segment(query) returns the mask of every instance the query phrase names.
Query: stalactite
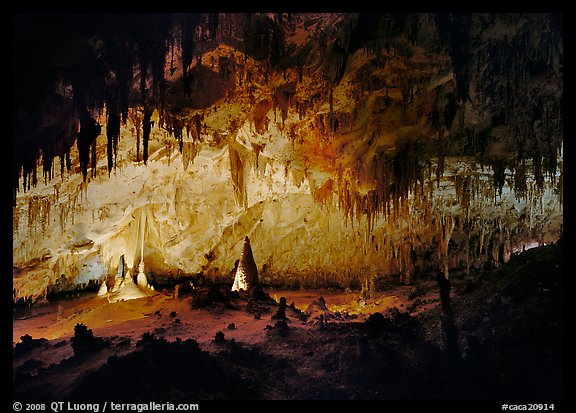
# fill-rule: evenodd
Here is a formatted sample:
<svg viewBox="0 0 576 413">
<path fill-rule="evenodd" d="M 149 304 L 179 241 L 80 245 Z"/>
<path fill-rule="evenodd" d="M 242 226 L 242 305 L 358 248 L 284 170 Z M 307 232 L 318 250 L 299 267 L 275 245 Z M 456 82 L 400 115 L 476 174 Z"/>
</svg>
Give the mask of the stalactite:
<svg viewBox="0 0 576 413">
<path fill-rule="evenodd" d="M 136 161 L 140 163 L 140 145 L 141 135 L 142 119 L 141 115 L 142 110 L 137 108 L 131 108 L 128 114 L 128 117 L 134 126 L 136 137 Z"/>
<path fill-rule="evenodd" d="M 44 180 L 44 184 L 47 185 L 47 182 L 51 181 L 53 176 L 53 168 L 54 150 L 50 145 L 49 147 L 45 147 L 42 151 L 43 176 Z"/>
<path fill-rule="evenodd" d="M 313 193 L 313 197 L 316 202 L 323 205 L 326 205 L 328 201 L 332 199 L 334 186 L 334 179 L 328 179 L 321 187 L 317 189 L 311 186 L 311 189 Z"/>
<path fill-rule="evenodd" d="M 470 202 L 470 196 L 474 194 L 471 190 L 471 180 L 470 176 L 466 175 L 455 175 L 452 179 L 454 183 L 456 193 L 458 201 L 461 207 L 465 209 L 467 217 L 469 216 Z"/>
<path fill-rule="evenodd" d="M 171 163 L 172 147 L 172 141 L 169 136 L 165 136 L 163 140 L 163 141 L 165 148 L 166 156 L 168 165 L 169 167 Z"/>
<path fill-rule="evenodd" d="M 92 142 L 91 147 L 91 174 L 92 178 L 96 178 L 97 166 L 97 150 L 96 143 L 97 145 L 96 139 Z"/>
<path fill-rule="evenodd" d="M 61 203 L 59 206 L 59 221 L 60 231 L 63 233 L 65 229 L 67 214 L 68 216 L 69 207 L 68 203 Z"/>
<path fill-rule="evenodd" d="M 30 184 L 31 182 L 33 187 L 35 187 L 37 184 L 37 161 L 36 158 L 34 161 L 34 165 L 31 171 L 31 173 L 32 179 L 28 178 L 28 191 L 30 188 Z"/>
<path fill-rule="evenodd" d="M 192 119 L 194 127 L 195 133 L 196 131 L 195 140 L 201 141 L 203 115 L 196 113 Z"/>
<path fill-rule="evenodd" d="M 17 204 L 13 209 L 13 215 L 12 213 L 13 219 L 13 236 L 17 235 L 19 231 L 20 218 L 21 210 L 20 208 Z"/>
<path fill-rule="evenodd" d="M 251 145 L 254 151 L 255 157 L 255 166 L 257 170 L 259 166 L 259 156 L 260 154 L 263 150 L 265 146 L 265 144 L 259 144 L 251 143 Z"/>
<path fill-rule="evenodd" d="M 68 172 L 70 172 L 72 164 L 70 156 L 70 152 L 69 148 L 66 152 L 66 167 Z"/>
<path fill-rule="evenodd" d="M 46 231 L 46 229 L 50 221 L 51 202 L 50 197 L 44 197 L 42 201 L 42 215 L 41 220 L 42 230 L 42 234 L 44 235 Z"/>
<path fill-rule="evenodd" d="M 273 101 L 269 99 L 263 99 L 256 104 L 252 110 L 250 117 L 253 126 L 256 132 L 261 135 L 265 133 L 268 128 L 268 124 L 269 120 L 267 114 L 273 107 Z"/>
<path fill-rule="evenodd" d="M 199 146 L 198 146 L 193 142 L 188 142 L 188 141 L 183 143 L 183 149 L 182 156 L 184 172 L 188 169 L 189 163 L 194 161 L 199 151 Z"/>
<path fill-rule="evenodd" d="M 442 150 L 438 157 L 437 161 L 436 176 L 437 188 L 438 186 L 439 189 L 441 180 L 444 174 L 445 164 L 445 156 Z M 440 142 L 440 147 L 444 146 L 442 142 Z"/>
<path fill-rule="evenodd" d="M 60 171 L 61 177 L 63 180 L 64 175 L 64 171 L 65 161 L 64 154 L 62 154 L 59 156 L 60 162 Z"/>
<path fill-rule="evenodd" d="M 92 143 L 99 135 L 101 131 L 100 125 L 93 119 L 91 115 L 87 113 L 83 113 L 80 118 L 81 128 L 77 138 L 77 145 L 79 154 L 80 164 L 82 171 L 84 183 L 86 181 L 88 164 L 90 160 L 90 147 Z"/>
<path fill-rule="evenodd" d="M 231 176 L 233 188 L 236 200 L 240 206 L 247 208 L 248 204 L 245 177 L 246 172 L 245 169 L 245 161 L 240 153 L 233 145 L 229 143 L 228 148 L 230 163 Z"/>
<path fill-rule="evenodd" d="M 142 124 L 143 130 L 143 160 L 146 165 L 148 158 L 148 144 L 150 136 L 152 124 L 151 117 L 152 117 L 153 109 L 149 106 L 146 105 L 144 108 L 144 116 Z"/>
<path fill-rule="evenodd" d="M 505 182 L 506 173 L 505 172 L 506 166 L 503 160 L 499 160 L 491 163 L 493 174 L 493 183 L 495 190 L 497 189 L 500 196 L 502 195 L 502 190 L 504 186 Z"/>
<path fill-rule="evenodd" d="M 520 199 L 524 198 L 527 188 L 527 182 L 526 165 L 524 161 L 520 161 L 517 165 L 514 174 L 514 192 L 517 198 Z"/>
<path fill-rule="evenodd" d="M 182 155 L 183 145 L 183 127 L 182 120 L 178 118 L 174 118 L 172 121 L 173 131 L 174 136 L 177 140 L 179 145 L 179 151 Z"/>
<path fill-rule="evenodd" d="M 39 224 L 43 234 L 44 234 L 50 221 L 50 214 L 52 202 L 52 196 L 32 196 L 28 199 L 27 214 L 27 222 L 28 234 L 31 239 L 34 239 L 34 234 Z M 20 213 L 18 210 L 18 217 L 16 222 L 18 222 Z"/>
<path fill-rule="evenodd" d="M 108 106 L 107 114 L 108 118 L 106 130 L 107 136 L 107 145 L 108 167 L 108 171 L 109 177 L 112 170 L 112 167 L 116 168 L 117 150 L 120 133 L 120 115 L 115 112 L 113 105 Z"/>
<path fill-rule="evenodd" d="M 277 88 L 276 89 L 273 96 L 273 102 L 276 109 L 276 106 L 280 107 L 282 120 L 282 125 L 283 127 L 288 115 L 288 110 L 290 106 L 293 102 L 293 98 L 296 90 L 296 83 L 295 81 L 283 85 Z"/>
</svg>

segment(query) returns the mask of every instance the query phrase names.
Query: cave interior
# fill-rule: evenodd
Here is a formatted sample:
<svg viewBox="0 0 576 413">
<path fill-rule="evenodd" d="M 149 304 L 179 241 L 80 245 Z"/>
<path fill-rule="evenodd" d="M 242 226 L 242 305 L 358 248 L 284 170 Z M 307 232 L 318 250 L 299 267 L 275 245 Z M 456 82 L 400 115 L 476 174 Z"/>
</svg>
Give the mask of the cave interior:
<svg viewBox="0 0 576 413">
<path fill-rule="evenodd" d="M 22 13 L 13 15 L 12 252 L 13 275 L 13 397 L 20 399 L 322 399 L 479 399 L 556 400 L 563 398 L 563 16 L 559 14 L 497 13 L 252 13 Z"/>
</svg>

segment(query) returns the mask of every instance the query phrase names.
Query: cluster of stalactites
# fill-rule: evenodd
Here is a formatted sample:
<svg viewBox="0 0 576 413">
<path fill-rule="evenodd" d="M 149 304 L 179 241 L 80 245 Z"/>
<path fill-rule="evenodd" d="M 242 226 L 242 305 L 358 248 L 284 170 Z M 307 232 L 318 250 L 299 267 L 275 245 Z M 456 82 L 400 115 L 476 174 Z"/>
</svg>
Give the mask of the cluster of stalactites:
<svg viewBox="0 0 576 413">
<path fill-rule="evenodd" d="M 184 116 L 172 115 L 166 111 L 159 111 L 159 127 L 163 128 L 178 141 L 178 148 L 180 153 L 182 153 L 185 139 L 194 143 L 201 142 L 204 127 L 203 122 L 204 115 L 200 112 L 190 116 Z"/>
<path fill-rule="evenodd" d="M 54 56 L 46 52 L 49 59 L 60 59 L 64 65 L 62 71 L 53 73 L 49 70 L 57 70 L 50 60 L 43 64 L 41 60 L 25 67 L 43 66 L 44 76 L 33 78 L 30 88 L 39 96 L 27 96 L 28 101 L 43 100 L 39 108 L 24 101 L 16 104 L 17 124 L 15 128 L 16 156 L 13 173 L 14 177 L 14 206 L 21 176 L 24 190 L 37 184 L 36 170 L 39 156 L 43 158 L 45 180 L 52 179 L 52 158 L 67 154 L 72 143 L 76 141 L 79 154 L 79 161 L 85 182 L 88 176 L 88 166 L 92 164 L 92 177 L 96 174 L 97 157 L 95 142 L 101 131 L 101 126 L 95 114 L 100 113 L 106 108 L 106 117 L 108 173 L 116 166 L 117 149 L 121 123 L 125 125 L 130 113 L 129 107 L 137 105 L 137 97 L 144 110 L 144 115 L 140 122 L 142 126 L 143 160 L 147 161 L 147 149 L 151 125 L 151 117 L 155 107 L 163 108 L 165 83 L 164 82 L 165 58 L 176 45 L 173 16 L 168 14 L 156 15 L 109 15 L 110 28 L 119 27 L 124 29 L 119 33 L 102 30 L 87 41 L 80 38 L 75 49 L 69 50 L 58 45 Z M 60 111 L 61 124 L 42 132 L 43 116 L 52 117 L 54 111 Z M 92 23 L 90 19 L 84 24 L 84 16 L 76 16 L 74 22 L 79 33 Z M 28 36 L 22 36 L 20 48 L 30 47 Z M 40 138 L 42 151 L 31 150 Z M 51 29 L 51 22 L 44 22 L 41 17 L 39 22 Z M 139 78 L 139 90 L 133 86 Z M 66 53 L 76 53 L 73 59 Z M 39 136 L 39 131 L 50 136 Z M 21 76 L 27 76 L 24 69 Z M 67 164 L 71 163 L 68 155 Z M 23 20 L 21 24 L 29 23 Z"/>
<path fill-rule="evenodd" d="M 318 191 L 316 197 L 327 198 L 327 190 L 336 190 L 338 207 L 351 222 L 355 219 L 359 221 L 362 216 L 366 216 L 368 221 L 368 229 L 372 228 L 376 219 L 380 216 L 396 219 L 404 203 L 407 202 L 410 194 L 423 192 L 424 177 L 419 154 L 415 142 L 407 142 L 392 157 L 381 152 L 375 154 L 373 161 L 369 165 L 368 169 L 363 169 L 360 173 L 349 175 L 339 171 L 335 186 L 325 186 Z M 375 187 L 364 193 L 360 192 L 357 184 L 361 181 L 371 183 Z"/>
<path fill-rule="evenodd" d="M 76 187 L 71 191 L 65 194 L 59 194 L 59 185 L 55 186 L 55 190 L 53 194 L 47 195 L 36 195 L 28 197 L 23 201 L 18 202 L 13 209 L 13 234 L 15 241 L 14 249 L 19 251 L 19 256 L 29 256 L 32 252 L 29 248 L 35 248 L 36 242 L 31 242 L 31 240 L 43 240 L 50 228 L 51 222 L 57 220 L 61 234 L 65 232 L 68 224 L 74 225 L 76 213 L 83 213 L 84 204 L 87 198 L 86 185 L 81 180 Z"/>
<path fill-rule="evenodd" d="M 190 95 L 190 67 L 194 56 L 201 56 L 196 44 L 216 37 L 226 22 L 217 13 L 193 14 L 151 16 L 139 15 L 134 18 L 119 16 L 109 16 L 126 29 L 120 36 L 108 39 L 107 34 L 97 35 L 90 39 L 89 47 L 93 48 L 95 62 L 89 63 L 94 70 L 70 70 L 74 75 L 70 79 L 58 77 L 60 89 L 67 89 L 67 96 L 73 99 L 79 117 L 73 117 L 74 122 L 80 123 L 80 127 L 71 124 L 64 130 L 77 143 L 80 166 L 85 182 L 88 177 L 88 167 L 92 167 L 91 176 L 95 176 L 97 163 L 96 138 L 100 135 L 101 126 L 94 113 L 101 113 L 105 106 L 108 168 L 109 175 L 117 165 L 117 154 L 121 123 L 126 124 L 127 118 L 132 121 L 136 135 L 136 157 L 139 162 L 141 153 L 145 164 L 148 158 L 148 144 L 153 124 L 152 115 L 157 107 L 161 116 L 160 122 L 178 141 L 185 169 L 197 150 L 196 146 L 184 145 L 182 129 L 186 129 L 187 134 L 194 142 L 200 139 L 203 117 L 199 114 L 187 119 L 180 119 L 174 116 L 163 119 L 165 82 L 166 56 L 171 56 L 169 71 L 171 75 L 175 69 L 174 48 L 180 45 L 185 91 Z M 52 145 L 39 152 L 25 148 L 28 160 L 17 160 L 14 169 L 14 207 L 21 176 L 24 191 L 37 184 L 38 157 L 42 155 L 45 181 L 53 179 L 53 158 L 59 155 L 66 160 L 66 166 L 70 171 L 69 145 L 60 155 L 55 148 L 59 145 Z M 286 112 L 284 94 L 279 93 L 276 100 L 285 118 Z M 139 97 L 132 84 L 139 81 Z M 79 73 L 86 74 L 87 78 L 80 77 Z M 22 124 L 26 123 L 24 114 Z M 228 70 L 226 65 L 222 70 Z"/>
<path fill-rule="evenodd" d="M 541 243 L 554 239 L 555 229 L 546 224 L 548 218 L 562 211 L 561 195 L 557 189 L 557 181 L 547 177 L 542 184 L 530 178 L 525 183 L 524 202 L 517 205 L 519 196 L 514 196 L 514 176 L 506 171 L 504 184 L 511 193 L 501 194 L 499 179 L 493 177 L 498 172 L 488 167 L 483 169 L 480 164 L 468 166 L 466 170 L 454 170 L 452 163 L 446 166 L 451 174 L 434 177 L 432 173 L 436 160 L 419 161 L 412 151 L 406 147 L 403 153 L 398 153 L 396 158 L 386 160 L 386 166 L 379 162 L 378 177 L 376 188 L 367 192 L 361 192 L 357 182 L 350 174 L 342 174 L 334 179 L 329 179 L 319 186 L 309 177 L 313 199 L 321 205 L 336 205 L 351 225 L 365 230 L 366 244 L 390 253 L 387 257 L 400 275 L 401 281 L 409 283 L 418 262 L 430 260 L 429 253 L 434 250 L 438 269 L 448 277 L 450 267 L 460 265 L 455 256 L 465 261 L 468 271 L 473 263 L 491 266 L 498 265 L 511 255 L 518 246 L 536 238 Z M 386 177 L 394 178 L 394 172 L 402 170 L 413 180 L 385 181 Z M 545 210 L 544 197 L 556 193 L 559 203 L 549 198 Z M 460 251 L 455 255 L 450 252 L 454 247 Z M 458 234 L 457 241 L 453 242 L 453 234 Z"/>
</svg>

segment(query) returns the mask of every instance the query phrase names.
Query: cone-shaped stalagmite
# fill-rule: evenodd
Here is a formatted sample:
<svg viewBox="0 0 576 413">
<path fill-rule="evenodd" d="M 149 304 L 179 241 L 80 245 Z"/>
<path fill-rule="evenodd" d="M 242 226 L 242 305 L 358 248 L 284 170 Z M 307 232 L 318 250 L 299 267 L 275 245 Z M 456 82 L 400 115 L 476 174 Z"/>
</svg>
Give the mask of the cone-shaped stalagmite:
<svg viewBox="0 0 576 413">
<path fill-rule="evenodd" d="M 244 239 L 244 244 L 240 260 L 236 271 L 234 283 L 231 291 L 238 291 L 240 290 L 249 291 L 252 296 L 253 291 L 257 291 L 260 288 L 257 267 L 253 255 L 249 239 L 246 235 Z"/>
<path fill-rule="evenodd" d="M 100 297 L 102 296 L 106 296 L 108 293 L 108 289 L 107 287 L 106 280 L 104 280 L 101 285 L 100 287 L 97 295 Z"/>
</svg>

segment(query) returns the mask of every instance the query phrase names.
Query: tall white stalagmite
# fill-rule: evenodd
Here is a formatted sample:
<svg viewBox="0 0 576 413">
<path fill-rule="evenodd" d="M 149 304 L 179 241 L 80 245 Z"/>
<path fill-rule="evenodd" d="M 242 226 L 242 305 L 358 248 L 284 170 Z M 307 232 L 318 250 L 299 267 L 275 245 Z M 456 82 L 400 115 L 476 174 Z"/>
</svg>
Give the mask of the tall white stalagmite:
<svg viewBox="0 0 576 413">
<path fill-rule="evenodd" d="M 259 283 L 257 266 L 254 260 L 250 243 L 249 238 L 246 236 L 244 240 L 243 248 L 241 256 L 235 276 L 235 280 L 231 291 L 238 291 L 240 290 L 249 291 L 250 288 L 257 287 Z"/>
</svg>

